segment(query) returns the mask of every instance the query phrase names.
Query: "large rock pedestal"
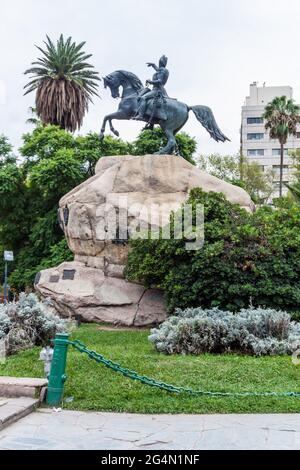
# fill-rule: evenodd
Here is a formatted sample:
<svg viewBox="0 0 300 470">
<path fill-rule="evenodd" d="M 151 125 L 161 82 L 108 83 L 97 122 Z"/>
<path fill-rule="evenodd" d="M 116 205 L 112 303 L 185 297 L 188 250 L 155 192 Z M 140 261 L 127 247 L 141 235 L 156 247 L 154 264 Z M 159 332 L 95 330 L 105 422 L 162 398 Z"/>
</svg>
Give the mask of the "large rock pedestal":
<svg viewBox="0 0 300 470">
<path fill-rule="evenodd" d="M 166 317 L 165 301 L 162 293 L 154 289 L 145 289 L 142 285 L 126 282 L 122 276 L 127 259 L 129 247 L 124 239 L 123 220 L 130 226 L 148 227 L 150 210 L 152 223 L 158 228 L 168 223 L 170 212 L 180 208 L 187 199 L 191 188 L 200 187 L 205 191 L 222 192 L 229 201 L 236 203 L 250 211 L 255 209 L 249 195 L 242 189 L 224 182 L 201 171 L 180 157 L 147 155 L 142 157 L 125 156 L 121 157 L 104 157 L 100 159 L 96 169 L 96 175 L 66 195 L 60 202 L 60 221 L 70 248 L 75 256 L 74 262 L 63 263 L 61 266 L 41 272 L 36 279 L 36 289 L 44 297 L 51 297 L 59 313 L 64 316 L 80 316 L 83 320 L 103 322 L 132 326 L 145 326 L 162 322 Z M 117 222 L 115 239 L 109 236 L 114 215 Z"/>
<path fill-rule="evenodd" d="M 128 326 L 135 326 L 140 327 L 162 322 L 165 318 L 165 305 L 163 296 L 160 291 L 152 289 L 146 289 L 141 285 L 127 282 L 123 279 L 105 276 L 103 270 L 95 268 L 91 268 L 80 262 L 64 263 L 57 268 L 46 270 L 41 273 L 41 278 L 37 286 L 38 291 L 45 297 L 51 298 L 57 311 L 63 316 L 72 317 L 76 315 L 89 322 L 102 322 Z M 63 279 L 66 273 L 74 274 L 74 279 Z"/>
</svg>

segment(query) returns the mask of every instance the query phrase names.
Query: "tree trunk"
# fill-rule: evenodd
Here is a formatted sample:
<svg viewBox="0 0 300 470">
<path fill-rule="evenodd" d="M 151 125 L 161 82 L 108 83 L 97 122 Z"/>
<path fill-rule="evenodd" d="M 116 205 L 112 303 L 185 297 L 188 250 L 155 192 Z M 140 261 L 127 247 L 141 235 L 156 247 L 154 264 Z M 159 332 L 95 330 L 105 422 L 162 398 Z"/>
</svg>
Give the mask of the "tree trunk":
<svg viewBox="0 0 300 470">
<path fill-rule="evenodd" d="M 282 197 L 283 193 L 283 175 L 284 157 L 284 143 L 281 143 L 281 152 L 280 169 L 280 175 L 279 192 L 279 196 Z"/>
</svg>

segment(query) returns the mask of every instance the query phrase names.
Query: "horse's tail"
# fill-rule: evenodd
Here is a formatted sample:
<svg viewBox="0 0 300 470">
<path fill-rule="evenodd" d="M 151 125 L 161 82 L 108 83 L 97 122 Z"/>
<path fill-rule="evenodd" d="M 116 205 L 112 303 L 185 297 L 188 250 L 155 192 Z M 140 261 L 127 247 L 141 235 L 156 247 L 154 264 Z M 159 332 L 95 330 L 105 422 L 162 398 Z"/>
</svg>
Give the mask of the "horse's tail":
<svg viewBox="0 0 300 470">
<path fill-rule="evenodd" d="M 218 142 L 221 141 L 221 142 L 230 141 L 230 139 L 225 136 L 219 128 L 216 121 L 212 111 L 209 107 L 203 106 L 193 106 L 188 109 L 193 111 L 197 119 L 209 133 L 212 138 Z"/>
</svg>

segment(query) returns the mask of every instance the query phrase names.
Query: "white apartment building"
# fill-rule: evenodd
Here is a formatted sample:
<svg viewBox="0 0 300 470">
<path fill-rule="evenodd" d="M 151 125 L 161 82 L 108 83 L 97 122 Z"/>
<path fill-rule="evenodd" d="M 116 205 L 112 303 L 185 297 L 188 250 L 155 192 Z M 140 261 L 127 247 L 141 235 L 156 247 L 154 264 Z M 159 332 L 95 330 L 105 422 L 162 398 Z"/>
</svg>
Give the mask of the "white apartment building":
<svg viewBox="0 0 300 470">
<path fill-rule="evenodd" d="M 280 155 L 280 146 L 278 141 L 270 139 L 269 132 L 265 130 L 265 126 L 262 117 L 266 105 L 276 97 L 285 96 L 289 99 L 293 98 L 293 90 L 290 86 L 278 87 L 266 87 L 268 86 L 259 87 L 255 81 L 250 87 L 250 96 L 246 97 L 246 101 L 242 109 L 241 146 L 243 154 L 249 161 L 256 162 L 261 166 L 264 171 L 270 169 L 274 171 L 275 175 L 273 197 L 277 197 L 279 193 Z M 284 182 L 290 182 L 292 178 L 291 175 L 291 159 L 289 155 L 290 150 L 300 149 L 300 126 L 296 137 L 291 137 L 286 144 L 284 168 Z"/>
</svg>

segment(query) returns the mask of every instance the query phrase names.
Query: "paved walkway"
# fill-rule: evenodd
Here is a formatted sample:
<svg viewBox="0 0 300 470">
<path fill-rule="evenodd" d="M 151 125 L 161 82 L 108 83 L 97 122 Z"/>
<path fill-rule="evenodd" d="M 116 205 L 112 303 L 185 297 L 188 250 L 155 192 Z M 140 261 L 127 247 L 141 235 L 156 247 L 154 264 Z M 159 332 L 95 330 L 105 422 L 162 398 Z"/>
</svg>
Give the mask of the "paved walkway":
<svg viewBox="0 0 300 470">
<path fill-rule="evenodd" d="M 254 449 L 300 449 L 300 415 L 207 415 L 203 416 L 171 415 L 152 416 L 98 413 L 89 413 L 65 411 L 58 413 L 48 410 L 42 410 L 30 415 L 0 432 L 0 450 L 44 449 L 111 450 L 177 450 Z"/>
</svg>

